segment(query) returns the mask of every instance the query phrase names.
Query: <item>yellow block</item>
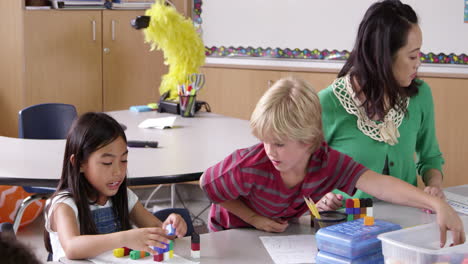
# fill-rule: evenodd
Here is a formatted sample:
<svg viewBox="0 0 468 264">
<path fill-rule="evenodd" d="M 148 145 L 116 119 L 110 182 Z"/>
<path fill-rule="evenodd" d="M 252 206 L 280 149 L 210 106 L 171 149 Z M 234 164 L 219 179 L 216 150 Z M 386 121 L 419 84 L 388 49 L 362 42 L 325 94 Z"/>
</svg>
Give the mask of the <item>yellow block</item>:
<svg viewBox="0 0 468 264">
<path fill-rule="evenodd" d="M 174 252 L 175 251 L 171 250 L 169 252 L 169 257 L 170 259 L 174 257 Z"/>
<path fill-rule="evenodd" d="M 114 256 L 119 258 L 124 256 L 124 248 L 118 248 L 113 250 L 113 254 Z"/>
<path fill-rule="evenodd" d="M 375 225 L 374 224 L 374 217 L 369 216 L 365 216 L 364 219 L 364 225 L 369 226 Z"/>
</svg>

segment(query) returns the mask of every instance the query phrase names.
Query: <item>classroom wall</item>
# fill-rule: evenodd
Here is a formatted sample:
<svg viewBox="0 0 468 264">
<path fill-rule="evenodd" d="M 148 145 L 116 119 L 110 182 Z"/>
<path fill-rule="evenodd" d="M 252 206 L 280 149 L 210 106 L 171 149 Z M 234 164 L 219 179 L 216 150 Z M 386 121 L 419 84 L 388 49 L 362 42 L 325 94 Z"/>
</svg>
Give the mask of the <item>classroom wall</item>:
<svg viewBox="0 0 468 264">
<path fill-rule="evenodd" d="M 367 9 L 375 0 L 267 0 L 202 0 L 203 38 L 206 46 L 262 47 L 281 48 L 344 50 L 351 51 L 359 22 Z M 468 23 L 464 23 L 464 0 L 403 0 L 403 2 L 411 5 L 419 15 L 421 27 L 424 35 L 423 52 L 468 54 Z"/>
</svg>

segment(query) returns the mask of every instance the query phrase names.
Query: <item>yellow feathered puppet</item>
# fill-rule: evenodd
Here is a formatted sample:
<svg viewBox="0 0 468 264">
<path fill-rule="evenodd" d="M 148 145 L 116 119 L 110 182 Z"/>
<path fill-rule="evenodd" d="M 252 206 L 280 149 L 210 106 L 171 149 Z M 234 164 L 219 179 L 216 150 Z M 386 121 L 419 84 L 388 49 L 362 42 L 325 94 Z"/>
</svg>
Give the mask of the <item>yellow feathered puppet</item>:
<svg viewBox="0 0 468 264">
<path fill-rule="evenodd" d="M 145 41 L 151 44 L 151 50 L 157 49 L 163 51 L 164 55 L 164 63 L 169 66 L 169 72 L 162 77 L 162 81 L 159 89 L 161 95 L 169 91 L 168 100 L 173 100 L 178 98 L 178 86 L 187 82 L 187 76 L 194 73 L 198 73 L 199 67 L 205 63 L 205 50 L 204 45 L 194 26 L 192 21 L 178 13 L 174 7 L 170 5 L 166 5 L 164 0 L 156 0 L 152 7 L 146 11 L 146 16 L 150 17 L 149 25 L 144 31 L 145 37 Z"/>
</svg>

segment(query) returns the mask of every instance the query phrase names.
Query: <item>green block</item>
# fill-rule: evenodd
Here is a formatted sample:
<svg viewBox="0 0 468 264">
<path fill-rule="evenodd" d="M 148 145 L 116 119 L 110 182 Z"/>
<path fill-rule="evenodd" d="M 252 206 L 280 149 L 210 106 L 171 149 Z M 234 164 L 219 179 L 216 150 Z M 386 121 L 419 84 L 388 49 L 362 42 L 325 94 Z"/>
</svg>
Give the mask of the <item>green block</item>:
<svg viewBox="0 0 468 264">
<path fill-rule="evenodd" d="M 140 251 L 139 251 L 134 250 L 130 252 L 130 258 L 133 260 L 139 259 L 140 257 Z"/>
<path fill-rule="evenodd" d="M 353 221 L 354 219 L 354 215 L 352 214 L 348 214 L 347 217 L 347 221 Z"/>
<path fill-rule="evenodd" d="M 169 250 L 173 250 L 174 248 L 174 241 L 172 240 L 170 240 L 169 246 Z"/>
</svg>

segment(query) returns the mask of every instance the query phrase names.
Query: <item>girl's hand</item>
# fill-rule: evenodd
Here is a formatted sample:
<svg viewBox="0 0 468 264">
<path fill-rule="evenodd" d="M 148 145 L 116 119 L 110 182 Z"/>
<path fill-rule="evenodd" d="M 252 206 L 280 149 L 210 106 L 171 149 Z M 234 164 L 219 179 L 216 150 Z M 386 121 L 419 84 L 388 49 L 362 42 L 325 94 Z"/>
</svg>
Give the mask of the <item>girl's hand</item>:
<svg viewBox="0 0 468 264">
<path fill-rule="evenodd" d="M 342 205 L 343 196 L 341 194 L 337 194 L 330 192 L 329 192 L 319 200 L 316 205 L 318 211 L 333 211 L 338 209 L 343 206 Z"/>
<path fill-rule="evenodd" d="M 253 216 L 249 222 L 249 223 L 257 229 L 269 232 L 284 232 L 285 230 L 288 226 L 288 221 L 279 219 L 273 219 L 275 220 L 262 216 L 258 215 L 254 215 L 256 216 Z"/>
<path fill-rule="evenodd" d="M 176 236 L 180 238 L 185 236 L 185 235 L 187 231 L 187 225 L 184 219 L 178 214 L 172 213 L 174 214 L 170 214 L 163 223 L 162 227 L 165 231 L 166 226 L 170 224 L 176 229 Z"/>
<path fill-rule="evenodd" d="M 157 252 L 153 250 L 150 246 L 154 246 L 156 247 L 163 248 L 167 247 L 161 242 L 168 244 L 170 240 L 166 237 L 167 231 L 164 229 L 156 227 L 152 227 L 150 228 L 145 228 L 131 229 L 123 232 L 123 245 L 134 250 L 144 251 L 148 252 L 152 254 L 157 254 Z"/>
<path fill-rule="evenodd" d="M 457 213 L 453 209 L 453 208 L 444 201 L 440 200 L 438 207 L 436 209 L 437 217 L 437 221 L 439 225 L 440 233 L 440 247 L 442 248 L 446 243 L 446 233 L 449 229 L 452 233 L 453 241 L 453 245 L 463 244 L 466 240 L 463 223 Z"/>
</svg>

